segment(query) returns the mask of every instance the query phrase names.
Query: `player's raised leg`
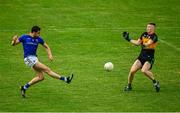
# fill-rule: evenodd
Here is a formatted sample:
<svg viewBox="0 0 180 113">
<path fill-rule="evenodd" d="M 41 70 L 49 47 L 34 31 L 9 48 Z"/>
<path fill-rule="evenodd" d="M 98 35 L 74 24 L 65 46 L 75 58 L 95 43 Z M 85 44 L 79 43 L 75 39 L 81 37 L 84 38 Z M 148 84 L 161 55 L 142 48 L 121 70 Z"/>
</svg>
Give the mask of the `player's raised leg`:
<svg viewBox="0 0 180 113">
<path fill-rule="evenodd" d="M 124 91 L 128 91 L 132 90 L 132 82 L 135 74 L 142 66 L 141 62 L 137 59 L 132 66 L 129 73 L 128 80 L 128 84 L 125 88 Z"/>
<path fill-rule="evenodd" d="M 159 81 L 155 80 L 154 75 L 153 77 L 153 72 L 152 74 L 150 67 L 151 69 L 151 64 L 147 61 L 146 61 L 141 70 L 142 74 L 143 72 L 145 76 L 146 75 L 150 80 L 152 80 L 153 83 L 157 93 L 158 92 L 160 91 L 160 88 Z"/>
<path fill-rule="evenodd" d="M 34 66 L 33 68 L 36 70 L 38 70 L 42 71 L 46 73 L 50 76 L 57 79 L 64 81 L 67 83 L 70 83 L 73 78 L 73 73 L 70 78 L 70 76 L 67 77 L 61 76 L 58 74 L 54 72 L 48 67 L 42 63 L 38 61 Z"/>
</svg>

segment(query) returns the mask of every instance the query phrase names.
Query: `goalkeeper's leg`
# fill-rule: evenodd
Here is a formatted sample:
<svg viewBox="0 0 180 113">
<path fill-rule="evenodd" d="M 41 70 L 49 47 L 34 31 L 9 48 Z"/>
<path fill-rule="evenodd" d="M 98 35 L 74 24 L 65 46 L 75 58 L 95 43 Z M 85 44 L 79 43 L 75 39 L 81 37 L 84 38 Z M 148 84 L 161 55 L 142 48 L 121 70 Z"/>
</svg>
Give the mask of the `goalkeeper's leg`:
<svg viewBox="0 0 180 113">
<path fill-rule="evenodd" d="M 142 66 L 141 62 L 137 59 L 132 66 L 129 73 L 128 80 L 128 84 L 124 89 L 124 91 L 131 91 L 132 89 L 132 84 L 135 73 L 139 70 Z"/>
<path fill-rule="evenodd" d="M 154 87 L 157 93 L 158 91 L 159 93 L 160 89 L 159 81 L 158 81 L 155 79 L 153 74 L 150 69 L 151 69 L 151 64 L 147 61 L 146 61 L 141 70 L 142 74 L 143 72 L 145 76 L 146 75 L 150 80 L 152 80 Z"/>
</svg>

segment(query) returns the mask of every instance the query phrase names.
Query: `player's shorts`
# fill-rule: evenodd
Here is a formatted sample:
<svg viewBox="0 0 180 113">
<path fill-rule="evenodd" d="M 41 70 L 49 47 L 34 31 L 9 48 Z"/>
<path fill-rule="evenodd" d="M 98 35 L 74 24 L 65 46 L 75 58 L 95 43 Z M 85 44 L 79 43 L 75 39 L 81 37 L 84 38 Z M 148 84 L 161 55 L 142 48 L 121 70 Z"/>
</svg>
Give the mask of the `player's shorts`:
<svg viewBox="0 0 180 113">
<path fill-rule="evenodd" d="M 27 66 L 32 68 L 38 61 L 38 58 L 35 56 L 26 56 L 28 57 L 24 58 L 24 61 Z"/>
<path fill-rule="evenodd" d="M 146 63 L 144 62 L 148 62 L 147 61 L 151 64 L 150 70 L 151 69 L 154 63 L 154 59 L 155 61 L 154 56 L 154 51 L 152 55 L 150 52 L 150 54 L 146 51 L 147 52 L 142 51 L 141 52 L 138 58 L 137 59 L 141 62 L 142 66 Z"/>
</svg>

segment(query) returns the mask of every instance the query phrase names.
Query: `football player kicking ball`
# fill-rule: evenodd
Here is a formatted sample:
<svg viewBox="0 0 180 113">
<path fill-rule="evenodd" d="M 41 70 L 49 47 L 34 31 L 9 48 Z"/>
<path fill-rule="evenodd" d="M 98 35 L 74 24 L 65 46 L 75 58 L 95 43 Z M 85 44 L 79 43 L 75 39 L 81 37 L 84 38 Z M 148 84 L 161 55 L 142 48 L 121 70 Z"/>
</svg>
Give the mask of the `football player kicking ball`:
<svg viewBox="0 0 180 113">
<path fill-rule="evenodd" d="M 141 52 L 139 56 L 132 66 L 129 73 L 128 80 L 128 84 L 125 88 L 124 91 L 131 91 L 132 89 L 132 82 L 135 74 L 140 68 L 141 70 L 141 72 L 145 75 L 151 80 L 152 80 L 154 87 L 157 93 L 158 92 L 160 91 L 160 86 L 158 81 L 156 80 L 155 79 L 151 70 L 152 67 L 154 62 L 154 57 L 155 49 L 157 45 L 158 38 L 156 34 L 155 33 L 155 27 L 156 27 L 155 23 L 148 23 L 147 25 L 146 32 L 143 33 L 138 40 L 134 40 L 129 37 L 129 33 L 127 32 L 123 32 L 123 36 L 126 40 L 135 45 L 140 45 L 142 47 Z"/>
<path fill-rule="evenodd" d="M 57 79 L 64 81 L 67 83 L 70 83 L 73 78 L 73 73 L 72 75 L 67 77 L 61 76 L 58 74 L 54 72 L 48 67 L 42 63 L 38 60 L 36 52 L 38 47 L 38 44 L 40 44 L 46 49 L 48 56 L 49 60 L 53 61 L 53 55 L 52 57 L 51 49 L 49 47 L 40 36 L 40 28 L 37 26 L 33 26 L 30 33 L 22 36 L 18 38 L 18 36 L 17 35 L 13 36 L 12 40 L 11 45 L 14 46 L 20 43 L 22 43 L 24 51 L 24 61 L 27 66 L 32 68 L 36 73 L 36 77 L 35 77 L 30 81 L 23 86 L 21 86 L 21 93 L 22 97 L 25 97 L 25 93 L 28 88 L 36 83 L 40 82 L 40 81 L 44 80 L 44 73 L 46 73 L 50 76 Z"/>
</svg>

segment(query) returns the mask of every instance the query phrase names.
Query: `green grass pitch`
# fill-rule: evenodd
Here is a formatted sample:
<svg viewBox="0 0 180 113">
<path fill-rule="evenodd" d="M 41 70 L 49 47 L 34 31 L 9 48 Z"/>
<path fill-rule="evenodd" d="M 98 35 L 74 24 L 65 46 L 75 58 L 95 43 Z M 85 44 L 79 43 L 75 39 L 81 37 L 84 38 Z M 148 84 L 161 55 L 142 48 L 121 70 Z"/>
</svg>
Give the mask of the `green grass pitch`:
<svg viewBox="0 0 180 113">
<path fill-rule="evenodd" d="M 180 112 L 180 35 L 180 0 L 151 0 L 147 1 L 143 0 L 40 0 L 36 1 L 30 0 L 0 0 L 0 112 L 26 112 L 30 111 L 39 112 L 56 112 L 60 111 L 65 112 L 127 112 L 125 111 L 148 112 L 159 111 L 164 112 L 168 111 L 173 112 Z M 73 72 L 75 77 L 72 83 L 68 85 L 60 81 L 53 79 L 45 74 L 45 80 L 38 84 L 30 88 L 27 92 L 27 98 L 23 99 L 20 95 L 19 86 L 27 82 L 35 76 L 33 71 L 25 66 L 23 59 L 23 52 L 21 44 L 15 47 L 10 46 L 11 37 L 15 34 L 21 35 L 28 32 L 33 25 L 38 25 L 42 28 L 41 35 L 51 48 L 54 57 L 54 61 L 50 62 L 47 57 L 46 51 L 39 45 L 38 53 L 40 61 L 49 66 L 54 71 L 63 75 L 67 75 Z M 120 36 L 123 31 L 129 31 L 131 36 L 135 39 L 139 37 L 141 33 L 145 31 L 147 22 L 155 22 L 157 25 L 157 33 L 159 37 L 159 44 L 157 47 L 155 56 L 156 60 L 152 70 L 159 81 L 161 85 L 161 91 L 156 93 L 152 85 L 151 81 L 140 72 L 136 74 L 133 84 L 133 91 L 129 93 L 122 92 L 127 82 L 128 73 L 131 66 L 140 51 L 140 47 L 134 46 L 130 44 Z M 113 62 L 115 69 L 111 72 L 104 72 L 103 65 L 109 61 Z"/>
</svg>

